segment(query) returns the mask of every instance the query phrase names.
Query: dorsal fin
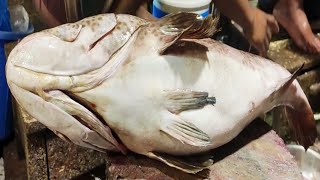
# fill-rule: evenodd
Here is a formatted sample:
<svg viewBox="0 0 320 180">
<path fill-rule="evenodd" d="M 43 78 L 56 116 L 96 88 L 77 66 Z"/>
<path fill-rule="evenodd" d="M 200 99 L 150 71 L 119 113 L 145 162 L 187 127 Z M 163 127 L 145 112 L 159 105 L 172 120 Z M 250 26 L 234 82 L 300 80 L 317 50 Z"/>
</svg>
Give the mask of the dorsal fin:
<svg viewBox="0 0 320 180">
<path fill-rule="evenodd" d="M 191 13 L 182 12 L 174 14 L 173 14 L 166 16 L 158 22 L 160 25 L 160 31 L 161 31 L 165 34 L 170 35 L 170 33 L 176 33 L 178 34 L 183 33 L 182 37 L 180 38 L 198 39 L 202 38 L 211 37 L 217 32 L 217 26 L 220 18 L 220 14 L 218 14 L 214 17 L 215 16 L 210 15 L 204 18 L 201 16 L 197 14 Z"/>
<path fill-rule="evenodd" d="M 191 28 L 186 31 L 182 36 L 182 38 L 195 39 L 200 39 L 208 37 L 212 37 L 215 33 L 219 31 L 219 29 L 217 29 L 218 23 L 220 19 L 220 15 L 218 12 L 217 14 L 214 18 L 214 16 L 209 16 L 205 18 L 201 21 L 196 21 Z"/>
<path fill-rule="evenodd" d="M 271 95 L 271 99 L 273 100 L 278 97 L 284 94 L 290 86 L 292 83 L 297 77 L 301 72 L 304 66 L 304 63 L 289 77 L 290 78 L 285 79 L 283 83 L 281 83 Z"/>
<path fill-rule="evenodd" d="M 179 14 L 174 14 L 170 16 L 163 20 L 167 22 L 162 26 L 160 28 L 161 30 L 166 33 L 174 31 L 176 31 L 176 27 L 178 27 L 178 32 L 179 32 L 173 40 L 165 45 L 161 48 L 159 49 L 159 53 L 161 54 L 168 48 L 172 45 L 179 39 L 187 38 L 190 39 L 200 39 L 210 37 L 212 37 L 217 30 L 217 25 L 220 17 L 219 15 L 215 17 L 209 15 L 208 17 L 204 18 L 202 16 L 193 14 L 194 13 L 177 13 Z"/>
<path fill-rule="evenodd" d="M 169 47 L 173 44 L 179 39 L 187 38 L 190 39 L 196 39 L 210 37 L 217 31 L 217 23 L 219 19 L 219 14 L 217 17 L 209 16 L 205 18 L 195 13 L 179 12 L 180 13 L 170 14 L 164 17 L 158 21 L 151 22 L 142 28 L 139 33 L 139 38 L 138 45 L 148 44 L 149 48 L 157 50 L 161 54 Z"/>
</svg>

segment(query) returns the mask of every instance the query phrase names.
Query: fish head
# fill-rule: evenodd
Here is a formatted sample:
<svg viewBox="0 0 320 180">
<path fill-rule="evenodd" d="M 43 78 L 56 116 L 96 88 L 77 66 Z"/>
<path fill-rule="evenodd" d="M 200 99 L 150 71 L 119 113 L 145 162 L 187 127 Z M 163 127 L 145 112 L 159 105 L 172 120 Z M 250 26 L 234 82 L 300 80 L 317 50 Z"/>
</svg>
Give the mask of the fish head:
<svg viewBox="0 0 320 180">
<path fill-rule="evenodd" d="M 67 93 L 75 93 L 74 87 L 83 87 L 87 89 L 92 88 L 102 81 L 106 74 L 100 73 L 93 74 L 104 68 L 113 57 L 115 53 L 121 49 L 125 45 L 132 35 L 145 21 L 137 17 L 129 15 L 103 14 L 86 18 L 78 22 L 66 24 L 32 34 L 21 40 L 15 48 L 10 53 L 6 66 L 6 76 L 9 87 L 13 95 L 19 104 L 24 109 L 33 117 L 57 134 L 58 136 L 82 146 L 99 150 L 103 150 L 107 149 L 125 152 L 125 148 L 114 138 L 108 125 L 85 105 L 74 100 Z"/>
</svg>

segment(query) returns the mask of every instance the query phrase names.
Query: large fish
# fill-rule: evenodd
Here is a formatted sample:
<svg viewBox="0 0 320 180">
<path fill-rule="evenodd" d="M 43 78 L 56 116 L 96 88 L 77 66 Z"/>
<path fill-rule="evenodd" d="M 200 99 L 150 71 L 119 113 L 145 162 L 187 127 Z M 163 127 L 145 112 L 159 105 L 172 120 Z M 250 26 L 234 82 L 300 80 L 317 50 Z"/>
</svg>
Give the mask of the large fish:
<svg viewBox="0 0 320 180">
<path fill-rule="evenodd" d="M 258 116 L 280 105 L 285 105 L 287 114 L 295 132 L 296 139 L 307 148 L 315 142 L 316 128 L 311 108 L 305 95 L 295 78 L 298 73 L 290 74 L 285 68 L 264 58 L 237 50 L 208 38 L 216 32 L 217 18 L 209 17 L 203 18 L 191 13 L 178 13 L 169 15 L 155 22 L 147 22 L 134 16 L 126 15 L 105 14 L 87 18 L 75 23 L 63 25 L 33 34 L 23 39 L 11 52 L 6 67 L 7 80 L 13 95 L 20 105 L 30 114 L 62 138 L 82 146 L 102 151 L 120 151 L 125 153 L 129 150 L 158 160 L 189 173 L 197 173 L 211 164 L 210 159 L 189 162 L 180 156 L 203 153 L 227 143 L 237 136 L 246 126 Z"/>
</svg>

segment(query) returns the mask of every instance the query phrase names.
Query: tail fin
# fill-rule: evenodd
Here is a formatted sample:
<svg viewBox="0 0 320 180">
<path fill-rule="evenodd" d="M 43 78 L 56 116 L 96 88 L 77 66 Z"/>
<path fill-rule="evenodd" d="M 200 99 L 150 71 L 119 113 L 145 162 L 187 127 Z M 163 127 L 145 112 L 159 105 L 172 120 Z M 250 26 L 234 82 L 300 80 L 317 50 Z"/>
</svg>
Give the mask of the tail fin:
<svg viewBox="0 0 320 180">
<path fill-rule="evenodd" d="M 289 121 L 289 124 L 292 130 L 292 136 L 299 144 L 303 145 L 307 151 L 308 147 L 313 145 L 317 136 L 316 124 L 314 118 L 313 113 L 309 104 L 305 99 L 302 98 L 297 101 L 291 106 L 287 106 L 285 109 L 286 114 Z"/>
<path fill-rule="evenodd" d="M 317 136 L 316 124 L 314 118 L 312 109 L 309 103 L 307 98 L 297 80 L 295 79 L 301 71 L 303 67 L 303 64 L 298 70 L 294 72 L 290 78 L 275 92 L 277 95 L 281 94 L 284 98 L 284 102 L 286 106 L 285 109 L 286 116 L 287 116 L 292 133 L 292 138 L 298 142 L 299 144 L 303 145 L 306 150 L 308 147 L 313 145 Z"/>
<path fill-rule="evenodd" d="M 289 78 L 284 80 L 285 81 L 279 85 L 276 89 L 270 96 L 272 101 L 281 101 L 281 104 L 286 106 L 284 110 L 287 117 L 289 125 L 291 130 L 292 138 L 298 142 L 299 144 L 303 145 L 305 149 L 313 145 L 317 136 L 316 124 L 314 118 L 312 110 L 307 98 L 297 80 L 295 80 L 300 73 L 304 65 L 302 65 L 299 69 L 294 72 Z"/>
</svg>

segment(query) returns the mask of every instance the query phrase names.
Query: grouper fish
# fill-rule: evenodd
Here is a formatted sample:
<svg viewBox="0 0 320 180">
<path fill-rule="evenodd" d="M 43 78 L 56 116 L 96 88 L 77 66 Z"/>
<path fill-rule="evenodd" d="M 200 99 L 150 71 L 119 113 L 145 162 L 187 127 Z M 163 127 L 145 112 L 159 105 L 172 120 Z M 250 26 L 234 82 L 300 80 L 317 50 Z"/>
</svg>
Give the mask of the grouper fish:
<svg viewBox="0 0 320 180">
<path fill-rule="evenodd" d="M 303 91 L 295 78 L 300 73 L 299 68 L 293 75 L 283 67 L 267 59 L 235 49 L 210 38 L 217 30 L 218 17 L 211 16 L 204 18 L 196 14 L 179 12 L 150 23 L 135 16 L 120 14 L 103 14 L 86 18 L 74 23 L 70 23 L 35 33 L 24 38 L 10 53 L 6 66 L 6 75 L 8 84 L 15 99 L 28 113 L 63 139 L 81 146 L 105 152 L 112 151 L 126 153 L 130 151 L 161 161 L 168 165 L 189 173 L 196 173 L 213 164 L 210 158 L 199 161 L 188 162 L 184 157 L 204 153 L 227 143 L 237 136 L 255 118 L 277 106 L 283 105 L 297 141 L 306 148 L 314 143 L 316 136 L 316 128 L 312 110 Z"/>
</svg>

